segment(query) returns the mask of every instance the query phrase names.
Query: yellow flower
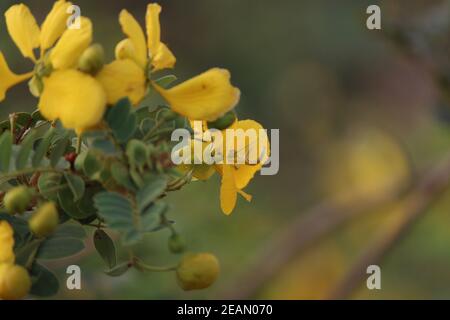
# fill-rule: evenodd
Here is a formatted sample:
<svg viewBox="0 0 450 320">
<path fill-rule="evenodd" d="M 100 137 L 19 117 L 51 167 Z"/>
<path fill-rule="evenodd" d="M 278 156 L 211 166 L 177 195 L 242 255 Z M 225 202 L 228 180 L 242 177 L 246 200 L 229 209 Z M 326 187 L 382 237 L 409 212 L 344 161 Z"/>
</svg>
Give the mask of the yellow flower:
<svg viewBox="0 0 450 320">
<path fill-rule="evenodd" d="M 251 201 L 251 196 L 243 191 L 243 190 L 249 183 L 254 176 L 262 167 L 267 160 L 270 154 L 270 146 L 267 135 L 260 124 L 252 120 L 243 120 L 235 122 L 229 129 L 236 130 L 255 130 L 256 136 L 249 135 L 245 140 L 244 146 L 247 157 L 251 159 L 250 153 L 256 152 L 257 160 L 254 164 L 246 162 L 242 164 L 227 164 L 227 160 L 222 164 L 216 165 L 217 171 L 222 175 L 222 179 L 220 195 L 222 211 L 227 215 L 231 214 L 235 207 L 237 200 L 237 194 L 243 196 L 247 201 Z M 236 162 L 236 157 L 240 150 L 234 149 L 234 162 Z M 224 136 L 224 147 L 226 147 L 226 133 Z"/>
<path fill-rule="evenodd" d="M 13 251 L 14 243 L 13 230 L 11 226 L 5 221 L 0 221 L 0 264 L 6 263 L 10 264 L 14 263 L 15 259 L 14 253 Z"/>
<path fill-rule="evenodd" d="M 104 86 L 108 96 L 108 103 L 114 103 L 126 96 L 135 104 L 141 101 L 147 90 L 147 73 L 173 67 L 176 61 L 175 57 L 165 44 L 161 42 L 160 19 L 161 7 L 157 4 L 148 4 L 146 18 L 147 41 L 143 30 L 133 16 L 125 10 L 120 13 L 119 20 L 123 31 L 128 37 L 117 44 L 115 52 L 117 60 L 105 67 L 97 78 Z M 213 68 L 187 81 L 167 90 L 159 86 L 153 81 L 149 82 L 155 89 L 168 103 L 175 112 L 192 120 L 200 120 L 213 121 L 235 107 L 240 97 L 240 91 L 230 84 L 230 73 L 225 69 Z M 119 63 L 117 61 L 134 61 L 140 69 L 132 68 L 130 63 Z M 120 76 L 111 77 L 112 73 Z"/>
<path fill-rule="evenodd" d="M 40 110 L 44 117 L 49 120 L 59 119 L 66 128 L 75 130 L 79 133 L 98 124 L 101 120 L 106 108 L 106 94 L 101 84 L 91 76 L 75 70 L 81 55 L 90 46 L 92 39 L 92 22 L 86 17 L 80 17 L 80 28 L 67 29 L 66 23 L 68 16 L 67 10 L 72 4 L 64 0 L 60 0 L 54 3 L 53 7 L 40 28 L 27 6 L 23 4 L 13 5 L 5 14 L 8 32 L 24 57 L 29 58 L 34 61 L 38 69 L 46 68 L 49 72 L 44 75 L 31 73 L 17 75 L 10 70 L 0 51 L 0 79 L 7 79 L 0 84 L 0 102 L 4 99 L 6 91 L 11 87 L 34 76 L 33 83 L 43 83 L 42 92 L 34 91 L 41 96 L 39 103 Z M 35 48 L 40 48 L 40 56 L 38 60 L 34 53 Z M 47 56 L 46 51 L 52 49 Z"/>
<path fill-rule="evenodd" d="M 218 68 L 213 68 L 179 85 L 167 90 L 162 88 L 155 84 L 154 87 L 169 104 L 174 111 L 192 120 L 200 120 L 213 121 L 223 115 L 228 111 L 234 108 L 238 102 L 240 97 L 240 91 L 231 85 L 230 80 L 230 74 L 227 70 Z"/>
<path fill-rule="evenodd" d="M 101 120 L 106 108 L 106 94 L 101 84 L 92 77 L 77 70 L 69 69 L 53 72 L 48 78 L 44 78 L 44 85 L 45 89 L 42 94 L 39 104 L 39 108 L 43 116 L 49 120 L 60 119 L 64 127 L 74 129 L 81 132 L 97 125 Z"/>
</svg>

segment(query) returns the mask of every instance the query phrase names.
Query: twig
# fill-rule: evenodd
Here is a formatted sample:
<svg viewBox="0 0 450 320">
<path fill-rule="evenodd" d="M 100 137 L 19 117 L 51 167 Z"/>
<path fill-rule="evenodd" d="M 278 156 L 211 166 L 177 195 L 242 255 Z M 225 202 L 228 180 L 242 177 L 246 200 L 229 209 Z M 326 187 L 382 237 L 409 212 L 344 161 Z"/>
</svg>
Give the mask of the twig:
<svg viewBox="0 0 450 320">
<path fill-rule="evenodd" d="M 218 298 L 223 299 L 245 299 L 254 296 L 268 280 L 278 273 L 279 270 L 294 257 L 300 254 L 324 236 L 330 233 L 354 218 L 368 212 L 372 212 L 384 205 L 391 202 L 396 199 L 408 189 L 409 185 L 403 181 L 373 196 L 355 199 L 345 204 L 338 205 L 334 202 L 324 202 L 312 208 L 289 223 L 274 240 L 268 243 L 260 254 L 256 256 L 247 268 L 245 273 L 223 291 L 219 293 Z"/>
<path fill-rule="evenodd" d="M 307 213 L 301 215 L 289 224 L 252 262 L 245 273 L 223 291 L 219 293 L 218 298 L 225 299 L 245 299 L 254 296 L 262 287 L 270 279 L 292 259 L 300 254 L 324 236 L 334 231 L 345 223 L 366 213 L 375 211 L 381 207 L 389 204 L 396 200 L 408 189 L 404 182 L 373 197 L 355 200 L 343 205 L 337 205 L 332 202 L 326 202 L 310 209 Z M 443 161 L 442 165 L 431 172 L 422 176 L 415 185 L 407 199 L 409 200 L 407 209 L 410 213 L 412 208 L 416 208 L 416 214 L 432 202 L 432 201 L 449 182 L 450 178 L 450 158 Z M 414 221 L 415 214 L 408 218 Z M 366 270 L 367 265 L 365 263 L 362 271 Z M 356 269 L 361 276 L 360 268 Z"/>
<path fill-rule="evenodd" d="M 402 203 L 403 216 L 395 225 L 386 232 L 381 234 L 379 238 L 366 251 L 353 266 L 345 277 L 333 291 L 329 297 L 331 299 L 341 299 L 349 297 L 352 293 L 361 283 L 366 276 L 366 268 L 370 265 L 379 264 L 383 259 L 402 238 L 403 236 L 423 214 L 427 212 L 427 208 L 433 204 L 448 187 L 450 183 L 450 159 L 444 162 L 427 176 L 417 185 L 416 189 L 407 196 Z"/>
</svg>

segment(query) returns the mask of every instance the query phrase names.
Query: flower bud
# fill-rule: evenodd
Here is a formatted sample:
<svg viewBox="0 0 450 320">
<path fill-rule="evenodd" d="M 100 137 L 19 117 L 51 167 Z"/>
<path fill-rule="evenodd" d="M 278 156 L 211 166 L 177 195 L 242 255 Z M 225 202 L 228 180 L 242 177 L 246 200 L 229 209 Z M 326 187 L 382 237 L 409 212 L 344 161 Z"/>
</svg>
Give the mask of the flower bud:
<svg viewBox="0 0 450 320">
<path fill-rule="evenodd" d="M 183 240 L 177 233 L 171 235 L 168 241 L 168 245 L 170 252 L 175 253 L 181 253 L 184 251 L 185 247 L 184 241 Z"/>
<path fill-rule="evenodd" d="M 230 127 L 236 120 L 236 116 L 235 111 L 231 110 L 217 120 L 210 122 L 207 123 L 209 129 L 213 129 L 224 130 Z"/>
<path fill-rule="evenodd" d="M 217 259 L 214 255 L 207 253 L 202 253 L 194 254 L 186 254 L 181 261 L 176 271 L 178 282 L 180 286 L 183 290 L 195 290 L 207 288 L 213 284 L 219 275 L 220 269 L 219 263 Z"/>
<path fill-rule="evenodd" d="M 15 300 L 24 298 L 28 293 L 31 287 L 32 282 L 30 277 L 27 271 L 24 267 L 18 265 L 10 264 L 0 264 L 0 299 L 11 300 Z"/>
<path fill-rule="evenodd" d="M 58 212 L 54 203 L 52 202 L 47 202 L 38 208 L 36 212 L 32 216 L 29 221 L 29 227 L 31 231 L 35 236 L 39 238 L 46 237 L 53 233 L 53 232 L 58 225 L 59 219 Z"/>
<path fill-rule="evenodd" d="M 78 68 L 80 71 L 94 75 L 100 71 L 103 67 L 104 63 L 104 51 L 102 46 L 98 44 L 93 44 L 83 52 L 78 62 Z"/>
<path fill-rule="evenodd" d="M 6 209 L 8 213 L 13 214 L 20 214 L 24 212 L 28 207 L 31 201 L 33 196 L 32 191 L 28 188 L 24 186 L 18 186 L 8 191 L 4 197 L 3 202 Z"/>
</svg>

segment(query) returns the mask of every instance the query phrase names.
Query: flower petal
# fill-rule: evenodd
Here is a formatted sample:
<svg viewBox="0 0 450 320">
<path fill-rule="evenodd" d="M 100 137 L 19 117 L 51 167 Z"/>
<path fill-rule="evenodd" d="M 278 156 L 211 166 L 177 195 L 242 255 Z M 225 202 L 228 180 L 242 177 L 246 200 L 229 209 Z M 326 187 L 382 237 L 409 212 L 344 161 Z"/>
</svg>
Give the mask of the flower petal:
<svg viewBox="0 0 450 320">
<path fill-rule="evenodd" d="M 25 74 L 21 75 L 18 75 L 14 73 L 10 70 L 6 61 L 1 51 L 0 54 L 0 80 L 1 78 L 0 85 L 0 101 L 3 101 L 5 97 L 6 93 L 7 90 L 11 87 L 21 82 L 30 78 L 31 78 L 32 74 L 32 73 Z"/>
<path fill-rule="evenodd" d="M 136 55 L 136 51 L 134 47 L 133 42 L 128 38 L 126 38 L 118 43 L 115 48 L 115 56 L 117 60 L 130 59 L 138 63 Z"/>
<path fill-rule="evenodd" d="M 254 176 L 262 167 L 267 160 L 270 154 L 270 146 L 267 134 L 264 130 L 263 126 L 254 120 L 241 120 L 234 123 L 230 128 L 235 130 L 240 129 L 245 131 L 250 130 L 256 130 L 256 139 L 246 139 L 245 146 L 247 154 L 254 151 L 258 158 L 258 162 L 255 164 L 248 164 L 236 165 L 235 174 L 236 187 L 239 189 L 245 188 Z"/>
<path fill-rule="evenodd" d="M 53 7 L 49 14 L 48 14 L 41 27 L 40 42 L 42 52 L 53 46 L 58 38 L 63 34 L 67 27 L 67 20 L 69 16 L 67 12 L 68 8 L 73 4 L 71 2 L 67 2 L 64 0 L 59 0 L 54 3 Z"/>
<path fill-rule="evenodd" d="M 40 30 L 34 17 L 27 6 L 23 4 L 12 5 L 6 12 L 5 15 L 8 32 L 24 57 L 29 58 L 36 62 L 36 60 L 33 49 L 39 47 Z"/>
<path fill-rule="evenodd" d="M 169 104 L 174 111 L 192 120 L 201 120 L 214 121 L 228 111 L 235 107 L 239 100 L 240 96 L 240 90 L 230 84 L 230 73 L 224 69 L 214 68 L 185 82 L 170 89 L 166 90 L 153 83 L 154 87 Z"/>
<path fill-rule="evenodd" d="M 156 71 L 174 67 L 176 62 L 176 58 L 170 50 L 164 43 L 160 43 L 160 45 L 155 55 L 152 60 L 153 71 Z"/>
<path fill-rule="evenodd" d="M 147 61 L 147 49 L 145 37 L 144 33 L 141 27 L 134 17 L 126 10 L 122 10 L 119 16 L 119 21 L 122 27 L 123 32 L 125 33 L 132 42 L 134 46 L 136 54 L 136 58 L 139 65 L 143 68 L 145 68 Z"/>
<path fill-rule="evenodd" d="M 147 5 L 146 20 L 146 25 L 148 42 L 147 43 L 149 51 L 149 56 L 151 57 L 155 56 L 160 46 L 160 39 L 161 35 L 160 22 L 159 16 L 161 12 L 161 6 L 155 3 Z"/>
<path fill-rule="evenodd" d="M 39 108 L 43 116 L 49 120 L 60 119 L 64 127 L 81 131 L 95 126 L 100 123 L 104 114 L 106 107 L 106 95 L 100 83 L 91 76 L 75 70 L 70 69 L 68 70 L 62 70 L 53 72 L 48 78 L 44 78 L 44 89 L 39 104 Z"/>
<path fill-rule="evenodd" d="M 79 58 L 85 49 L 88 48 L 92 40 L 92 22 L 87 18 L 81 17 L 81 24 L 79 29 L 67 29 L 51 52 L 50 59 L 52 64 L 55 69 L 66 69 L 76 66 Z"/>
<path fill-rule="evenodd" d="M 129 59 L 123 60 L 116 60 L 104 67 L 99 73 L 96 78 L 103 86 L 107 95 L 107 100 L 109 104 L 114 104 L 122 98 L 127 97 L 129 98 L 133 105 L 136 105 L 142 100 L 146 93 L 146 80 L 144 72 L 135 62 Z"/>
<path fill-rule="evenodd" d="M 0 221 L 0 264 L 5 263 L 14 263 L 15 259 L 15 256 L 13 251 L 14 243 L 13 230 L 11 226 L 5 221 Z"/>
<path fill-rule="evenodd" d="M 237 193 L 238 191 L 236 187 L 234 177 L 233 170 L 232 166 L 228 165 L 224 165 L 222 168 L 222 181 L 220 193 L 221 207 L 223 212 L 227 215 L 231 214 L 236 205 L 237 197 Z"/>
</svg>

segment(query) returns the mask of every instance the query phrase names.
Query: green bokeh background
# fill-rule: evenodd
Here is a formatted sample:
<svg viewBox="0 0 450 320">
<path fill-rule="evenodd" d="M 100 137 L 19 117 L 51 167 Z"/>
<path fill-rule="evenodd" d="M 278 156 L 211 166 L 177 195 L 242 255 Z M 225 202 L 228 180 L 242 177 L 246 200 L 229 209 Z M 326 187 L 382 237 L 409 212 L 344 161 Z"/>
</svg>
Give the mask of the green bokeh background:
<svg viewBox="0 0 450 320">
<path fill-rule="evenodd" d="M 382 131 L 398 146 L 398 152 L 408 159 L 411 172 L 431 166 L 450 148 L 449 106 L 444 103 L 426 67 L 430 64 L 445 74 L 449 74 L 449 31 L 450 1 L 400 0 L 391 1 L 359 0 L 258 0 L 159 0 L 162 7 L 162 37 L 177 57 L 176 75 L 183 80 L 217 65 L 231 70 L 233 83 L 242 90 L 242 98 L 237 110 L 240 119 L 253 118 L 268 128 L 280 128 L 280 172 L 274 176 L 257 176 L 246 191 L 255 196 L 251 204 L 240 200 L 234 214 L 228 217 L 221 213 L 219 203 L 219 178 L 192 184 L 170 197 L 172 205 L 171 217 L 193 251 L 207 251 L 215 253 L 221 261 L 222 273 L 217 283 L 208 290 L 187 293 L 178 288 L 173 274 L 141 274 L 133 270 L 120 278 L 109 278 L 101 272 L 104 267 L 99 257 L 92 253 L 92 242 L 88 240 L 89 254 L 51 264 L 64 285 L 66 265 L 75 263 L 81 266 L 83 274 L 82 291 L 61 291 L 57 298 L 116 299 L 185 299 L 221 297 L 223 290 L 230 290 L 239 275 L 246 272 L 250 263 L 294 219 L 312 205 L 332 197 L 328 185 L 329 175 L 321 163 L 334 157 L 330 151 L 340 139 L 358 139 L 350 133 L 354 127 Z M 369 291 L 363 287 L 351 298 L 450 298 L 450 197 L 444 196 L 389 254 L 382 264 L 382 291 Z M 384 219 L 390 212 L 381 212 L 377 216 L 355 222 L 318 242 L 303 255 L 296 256 L 273 277 L 267 278 L 261 290 L 248 298 L 321 298 L 341 278 L 374 237 L 390 226 Z M 117 18 L 121 9 L 127 8 L 143 25 L 147 1 L 78 0 L 82 13 L 93 20 L 96 40 L 104 45 L 109 60 L 113 59 L 114 46 L 123 36 Z M 369 4 L 379 4 L 382 9 L 383 29 L 400 28 L 416 35 L 419 60 L 403 55 L 379 32 L 366 29 L 366 9 Z M 145 260 L 154 264 L 171 264 L 179 258 L 167 252 L 167 231 L 149 236 L 138 251 Z M 38 102 L 28 94 L 25 83 L 8 92 L 7 99 L 0 103 L 0 116 L 5 117 L 8 112 L 33 109 Z M 8 36 L 3 15 L 0 19 L 0 48 L 14 71 L 23 72 L 31 69 L 31 63 L 23 58 Z M 24 1 L 41 23 L 53 2 L 49 0 Z M 19 1 L 1 0 L 0 12 Z M 385 174 L 378 166 L 367 169 L 377 176 Z M 390 160 L 381 156 L 381 167 L 390 167 Z M 339 171 L 342 164 L 336 163 L 333 170 Z M 346 189 L 346 181 L 340 181 L 341 188 Z"/>
</svg>

